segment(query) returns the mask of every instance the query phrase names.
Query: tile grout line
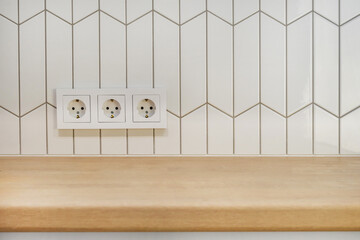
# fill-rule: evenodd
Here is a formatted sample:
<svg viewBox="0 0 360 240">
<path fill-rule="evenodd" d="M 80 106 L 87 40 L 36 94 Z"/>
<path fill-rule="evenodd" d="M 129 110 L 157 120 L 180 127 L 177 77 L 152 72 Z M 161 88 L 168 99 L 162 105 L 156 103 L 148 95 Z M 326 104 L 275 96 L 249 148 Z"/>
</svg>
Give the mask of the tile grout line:
<svg viewBox="0 0 360 240">
<path fill-rule="evenodd" d="M 261 104 L 259 102 L 246 109 L 242 111 L 233 117 L 236 118 L 247 112 L 257 106 Z"/>
<path fill-rule="evenodd" d="M 45 31 L 44 35 L 45 39 L 45 97 L 46 103 L 48 102 L 48 91 L 47 93 L 48 88 L 48 84 L 47 63 L 47 11 L 46 13 L 47 6 L 46 2 L 48 1 L 44 0 L 44 10 L 45 8 L 44 15 L 44 25 Z M 48 126 L 49 128 L 48 117 L 48 107 L 45 103 L 46 124 L 46 154 L 50 153 L 49 152 L 48 140 L 49 138 L 49 133 Z"/>
<path fill-rule="evenodd" d="M 338 0 L 338 21 L 339 25 L 338 30 L 338 113 L 339 117 L 338 122 L 338 154 L 342 153 L 341 152 L 341 54 L 341 27 L 340 23 L 341 19 L 341 5 L 340 0 Z"/>
<path fill-rule="evenodd" d="M 232 154 L 235 154 L 235 38 L 234 31 L 235 33 L 234 16 L 234 0 L 232 0 L 232 112 L 233 120 L 232 118 L 233 124 L 233 130 L 232 128 L 233 135 L 233 139 Z"/>
<path fill-rule="evenodd" d="M 156 87 L 155 86 L 155 61 L 154 52 L 155 54 L 154 47 L 155 43 L 154 42 L 155 37 L 154 36 L 155 32 L 154 31 L 155 26 L 154 21 L 154 0 L 152 0 L 152 88 Z M 156 150 L 155 147 L 155 138 L 156 132 L 154 127 L 153 129 L 153 153 L 154 155 Z"/>
<path fill-rule="evenodd" d="M 289 132 L 288 121 L 288 23 L 288 0 L 285 0 L 285 112 L 286 120 L 285 118 L 286 124 L 286 155 L 288 155 L 288 144 L 289 146 L 288 139 Z"/>
<path fill-rule="evenodd" d="M 228 25 L 232 26 L 235 24 L 231 23 L 230 23 L 226 20 L 216 14 L 209 10 L 206 11 L 215 17 L 222 21 Z"/>
<path fill-rule="evenodd" d="M 326 112 L 334 117 L 338 119 L 341 117 L 339 116 L 338 116 L 325 108 L 322 106 L 316 103 L 314 103 L 314 105 Z M 346 113 L 345 115 L 347 115 Z"/>
<path fill-rule="evenodd" d="M 315 22 L 314 16 L 315 18 L 314 11 L 314 0 L 312 0 L 312 40 L 311 38 L 312 44 L 311 42 L 312 48 L 312 153 L 314 156 L 315 152 L 315 107 L 314 102 L 315 90 L 314 86 L 315 80 L 314 68 L 315 70 L 314 63 L 315 65 L 314 60 L 315 53 L 314 55 L 315 50 L 314 37 L 314 26 L 315 28 L 314 20 Z"/>
<path fill-rule="evenodd" d="M 194 16 L 187 20 L 183 22 L 184 23 L 179 22 L 179 25 L 182 26 L 195 19 L 208 11 L 205 11 L 207 10 L 203 11 Z"/>
<path fill-rule="evenodd" d="M 291 25 L 296 22 L 305 17 L 313 12 L 312 10 L 310 11 L 309 11 L 299 17 L 298 17 L 294 20 L 286 24 L 287 26 Z"/>
<path fill-rule="evenodd" d="M 209 154 L 209 145 L 208 147 L 209 139 L 209 133 L 208 135 L 209 130 L 208 121 L 209 123 L 208 114 L 208 92 L 208 0 L 206 0 L 205 5 L 206 3 L 206 154 Z"/>
<path fill-rule="evenodd" d="M 179 25 L 178 32 L 179 32 L 178 39 L 179 43 L 178 41 L 179 50 L 178 48 L 179 54 L 178 62 L 179 70 L 179 84 L 178 82 L 179 88 L 179 117 L 180 115 L 179 122 L 179 132 L 180 130 L 179 136 L 180 140 L 179 141 L 180 144 L 179 149 L 180 154 L 182 154 L 182 111 L 182 92 L 181 88 L 182 84 L 181 85 L 182 80 L 182 76 L 181 72 L 182 68 L 181 62 L 182 58 L 181 51 L 181 0 L 178 0 L 178 17 Z"/>
<path fill-rule="evenodd" d="M 18 91 L 19 117 L 19 154 L 22 154 L 22 140 L 21 142 L 22 137 L 21 119 L 20 117 L 21 113 L 21 83 L 20 68 L 21 64 L 20 59 L 20 25 L 16 26 L 18 27 L 17 32 L 18 30 Z M 19 24 L 20 21 L 20 0 L 17 0 L 17 10 L 18 16 L 17 20 Z"/>
<path fill-rule="evenodd" d="M 116 21 L 124 25 L 126 24 L 122 21 L 111 15 L 103 10 L 99 9 L 101 10 L 98 11 L 106 15 Z"/>
<path fill-rule="evenodd" d="M 335 117 L 339 118 L 342 118 L 346 116 L 351 113 L 360 108 L 360 105 L 347 112 L 340 116 L 341 115 Z M 326 111 L 328 111 L 327 109 Z"/>
<path fill-rule="evenodd" d="M 128 23 L 126 24 L 128 25 L 132 24 L 137 21 L 149 14 L 152 13 L 152 10 L 150 10 L 148 11 L 142 15 L 134 19 Z"/>
<path fill-rule="evenodd" d="M 258 62 L 259 66 L 258 65 L 259 76 L 258 83 L 259 97 L 258 95 L 259 103 L 259 110 L 258 114 L 259 118 L 258 122 L 259 132 L 258 131 L 259 139 L 259 154 L 262 154 L 262 100 L 261 96 L 262 92 L 261 85 L 261 76 L 262 78 L 261 71 L 262 66 L 261 63 L 261 59 L 262 61 L 261 54 L 261 29 L 262 31 L 261 26 L 261 0 L 259 0 L 259 12 L 258 35 L 259 33 L 258 40 L 258 44 L 259 42 L 258 49 L 259 47 L 258 52 L 259 58 Z"/>
<path fill-rule="evenodd" d="M 128 88 L 128 42 L 127 44 L 128 39 L 128 35 L 127 12 L 127 0 L 125 0 L 125 4 L 124 2 L 125 8 L 125 72 L 126 88 Z M 125 130 L 126 140 L 126 155 L 129 155 L 129 140 L 128 142 L 129 136 L 128 138 L 129 134 L 128 129 Z"/>
<path fill-rule="evenodd" d="M 261 13 L 268 17 L 277 22 L 283 26 L 286 26 L 286 24 L 285 24 L 279 20 L 275 18 L 269 14 L 265 12 L 260 10 Z"/>
<path fill-rule="evenodd" d="M 260 11 L 258 10 L 253 13 L 242 19 L 235 23 L 233 23 L 233 26 L 235 26 L 247 20 L 258 13 L 260 13 Z"/>
<path fill-rule="evenodd" d="M 100 4 L 100 0 L 98 0 L 98 67 L 99 71 L 98 74 L 99 82 L 99 86 L 100 90 L 102 88 L 101 75 L 101 38 L 101 15 L 100 8 L 101 8 Z M 99 129 L 99 147 L 100 155 L 102 155 L 102 131 L 103 130 Z"/>
<path fill-rule="evenodd" d="M 39 105 L 38 105 L 32 109 L 28 111 L 22 115 L 19 116 L 19 118 L 22 118 L 36 110 L 42 106 L 48 103 L 46 101 L 44 102 Z"/>
<path fill-rule="evenodd" d="M 45 10 L 41 10 L 41 11 L 35 14 L 27 19 L 20 23 L 20 21 L 18 25 L 21 25 L 29 21 L 42 13 L 46 11 Z"/>
<path fill-rule="evenodd" d="M 19 24 L 9 18 L 4 15 L 0 13 L 0 17 L 1 17 L 13 23 L 14 24 L 19 25 Z"/>
<path fill-rule="evenodd" d="M 83 21 L 93 15 L 97 13 L 98 12 L 100 11 L 98 10 L 92 12 L 91 13 L 84 17 L 74 23 L 71 24 L 75 25 Z"/>
<path fill-rule="evenodd" d="M 51 11 L 47 9 L 45 11 L 50 14 L 57 18 L 70 25 L 71 25 L 73 24 L 69 22 L 63 18 L 59 16 Z"/>
<path fill-rule="evenodd" d="M 314 13 L 324 19 L 336 26 L 338 27 L 338 24 L 334 23 L 334 22 L 323 15 L 314 10 L 313 11 Z"/>
<path fill-rule="evenodd" d="M 13 115 L 18 118 L 20 118 L 20 115 L 18 115 L 9 110 L 4 107 L 0 105 L 0 109 L 2 109 Z"/>
<path fill-rule="evenodd" d="M 341 25 L 339 20 L 339 26 L 341 27 L 346 24 L 352 21 L 360 16 L 360 14 L 357 14 L 357 15 L 344 22 L 343 22 Z"/>
<path fill-rule="evenodd" d="M 74 89 L 74 71 L 74 27 L 73 20 L 74 22 L 73 16 L 74 18 L 74 14 L 73 7 L 74 9 L 73 2 L 75 0 L 71 0 L 71 23 L 72 41 L 72 88 Z M 75 149 L 75 129 L 73 129 L 73 154 L 74 156 L 76 152 Z"/>
<path fill-rule="evenodd" d="M 164 18 L 174 24 L 178 26 L 179 26 L 179 24 L 165 15 L 158 11 L 154 9 L 154 13 L 155 13 L 160 16 Z"/>
</svg>

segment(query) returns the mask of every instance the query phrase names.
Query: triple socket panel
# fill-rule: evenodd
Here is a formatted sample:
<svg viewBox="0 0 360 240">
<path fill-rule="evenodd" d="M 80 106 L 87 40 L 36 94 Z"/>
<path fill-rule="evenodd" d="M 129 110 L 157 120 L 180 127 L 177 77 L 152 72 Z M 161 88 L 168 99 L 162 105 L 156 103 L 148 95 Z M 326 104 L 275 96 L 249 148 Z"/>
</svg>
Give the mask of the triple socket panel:
<svg viewBox="0 0 360 240">
<path fill-rule="evenodd" d="M 57 107 L 57 129 L 135 129 L 158 128 L 167 128 L 166 99 L 166 90 L 159 88 L 140 89 L 136 88 L 129 88 L 125 89 L 56 89 Z"/>
</svg>

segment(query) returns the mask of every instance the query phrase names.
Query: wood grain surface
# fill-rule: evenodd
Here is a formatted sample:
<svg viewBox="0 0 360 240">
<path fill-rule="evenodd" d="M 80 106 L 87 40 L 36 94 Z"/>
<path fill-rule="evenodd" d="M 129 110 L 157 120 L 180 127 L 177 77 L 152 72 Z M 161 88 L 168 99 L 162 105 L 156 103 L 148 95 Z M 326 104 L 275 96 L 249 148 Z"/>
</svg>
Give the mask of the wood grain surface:
<svg viewBox="0 0 360 240">
<path fill-rule="evenodd" d="M 288 157 L 115 157 L 0 157 L 0 231 L 277 231 L 360 230 L 360 158 Z"/>
</svg>

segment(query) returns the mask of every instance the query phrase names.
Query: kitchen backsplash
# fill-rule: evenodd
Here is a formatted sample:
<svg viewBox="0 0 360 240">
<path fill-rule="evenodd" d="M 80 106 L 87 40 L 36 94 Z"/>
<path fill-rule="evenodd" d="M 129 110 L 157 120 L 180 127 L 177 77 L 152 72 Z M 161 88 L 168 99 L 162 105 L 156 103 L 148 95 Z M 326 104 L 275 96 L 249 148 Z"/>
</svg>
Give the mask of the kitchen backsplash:
<svg viewBox="0 0 360 240">
<path fill-rule="evenodd" d="M 360 154 L 360 0 L 129 0 L 0 0 L 0 154 L 7 155 L 19 154 L 30 155 L 99 155 L 132 155 L 136 154 L 155 155 L 181 154 L 186 155 L 313 155 Z M 54 89 L 59 88 L 99 88 L 138 87 L 167 87 L 168 129 L 126 130 L 57 130 Z"/>
</svg>

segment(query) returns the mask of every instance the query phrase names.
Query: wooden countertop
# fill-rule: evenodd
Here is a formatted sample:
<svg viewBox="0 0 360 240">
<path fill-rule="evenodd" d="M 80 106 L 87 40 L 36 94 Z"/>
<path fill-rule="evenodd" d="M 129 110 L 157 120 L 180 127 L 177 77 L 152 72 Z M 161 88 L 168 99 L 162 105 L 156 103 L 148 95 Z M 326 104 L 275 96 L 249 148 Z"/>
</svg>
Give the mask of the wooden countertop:
<svg viewBox="0 0 360 240">
<path fill-rule="evenodd" d="M 122 157 L 115 158 L 107 157 L 0 157 L 0 231 L 270 231 L 335 230 L 360 230 L 360 158 L 344 158 L 252 157 Z"/>
</svg>

